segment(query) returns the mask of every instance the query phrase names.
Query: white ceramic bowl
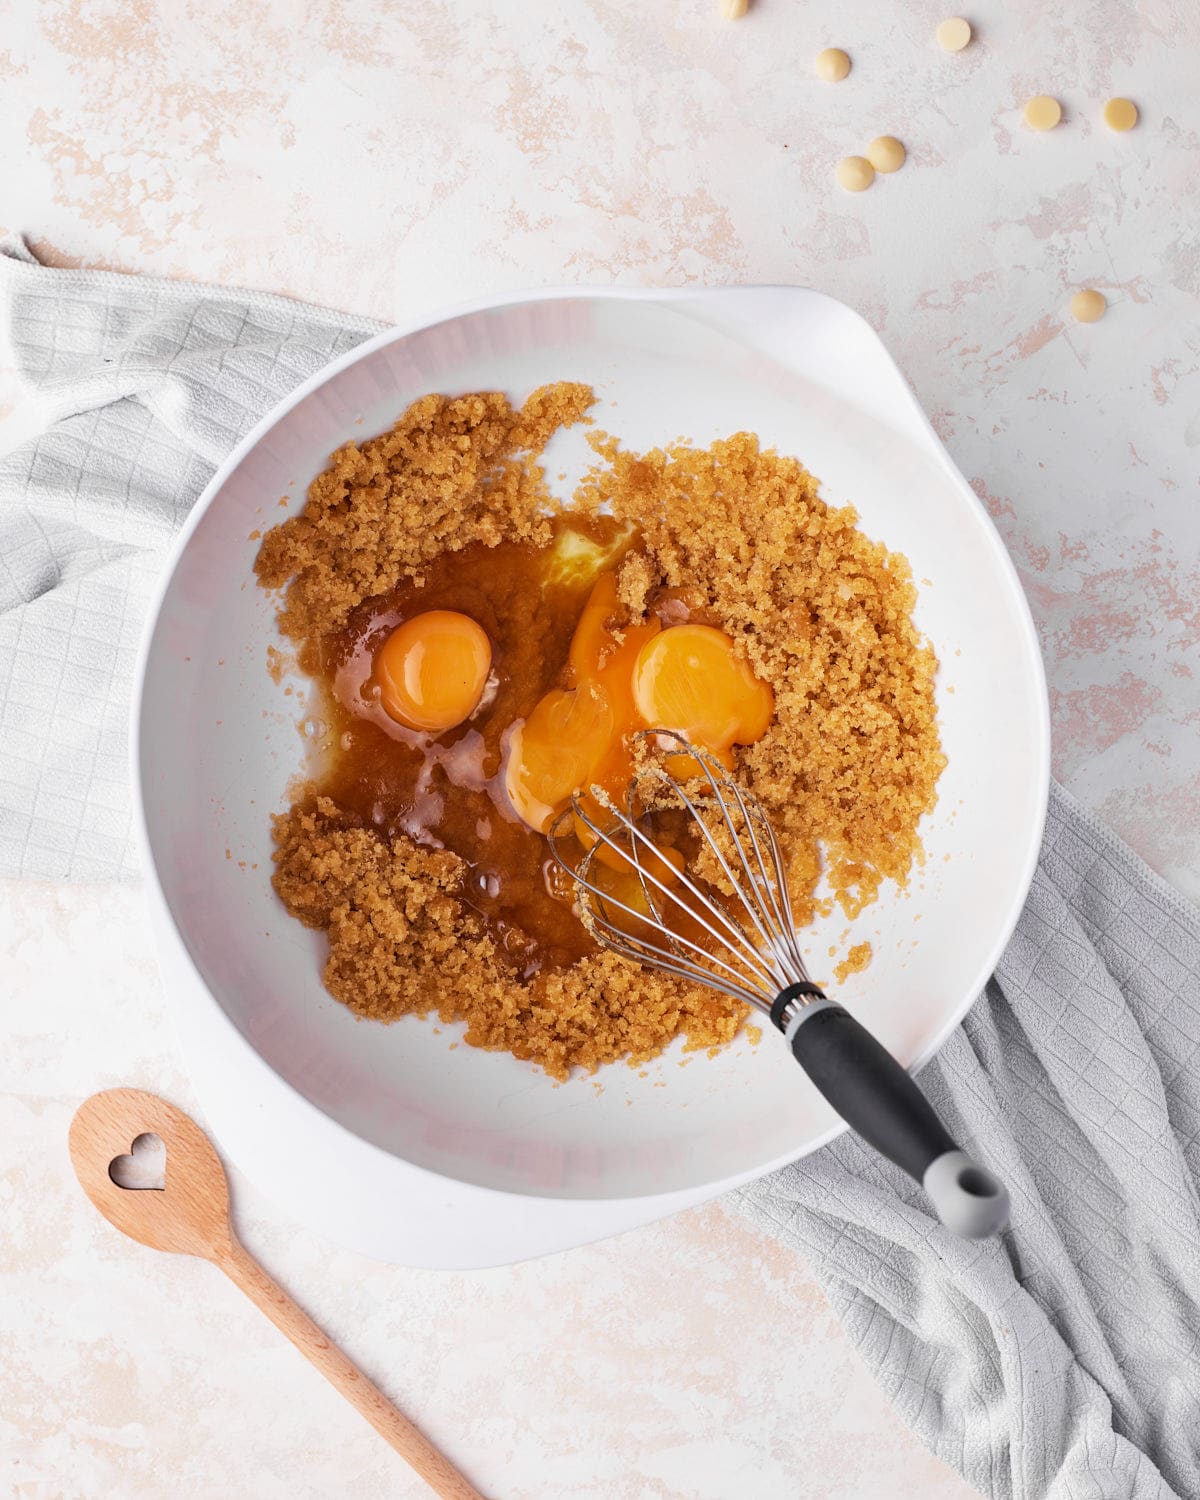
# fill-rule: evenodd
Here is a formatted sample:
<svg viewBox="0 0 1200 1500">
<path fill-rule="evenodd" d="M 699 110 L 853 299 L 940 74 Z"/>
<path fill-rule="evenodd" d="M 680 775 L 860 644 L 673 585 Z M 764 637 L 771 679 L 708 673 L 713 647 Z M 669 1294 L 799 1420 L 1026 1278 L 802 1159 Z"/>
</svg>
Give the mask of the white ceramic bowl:
<svg viewBox="0 0 1200 1500">
<path fill-rule="evenodd" d="M 349 1244 L 392 1260 L 445 1267 L 498 1263 L 576 1244 L 690 1204 L 814 1149 L 841 1128 L 772 1031 L 681 1069 L 677 1050 L 640 1073 L 621 1066 L 560 1086 L 509 1056 L 450 1046 L 454 1033 L 411 1018 L 389 1028 L 358 1021 L 321 987 L 322 940 L 289 918 L 271 890 L 269 819 L 302 761 L 301 701 L 267 676 L 274 603 L 253 584 L 254 535 L 302 506 L 307 484 L 339 443 L 383 430 L 422 392 L 500 388 L 519 398 L 542 382 L 571 379 L 596 387 L 598 422 L 635 448 L 685 435 L 701 445 L 742 428 L 806 462 L 830 501 L 855 503 L 865 532 L 908 556 L 921 587 L 918 620 L 941 658 L 937 697 L 948 766 L 922 833 L 929 859 L 904 893 L 889 889 L 855 924 L 851 941 L 870 940 L 875 960 L 838 993 L 902 1060 L 916 1067 L 933 1054 L 978 994 L 1016 921 L 1036 860 L 1048 787 L 1048 712 L 1036 636 L 1013 567 L 987 515 L 944 451 L 873 331 L 851 310 L 817 293 L 784 287 L 687 292 L 565 291 L 478 305 L 373 339 L 311 379 L 256 428 L 215 475 L 186 525 L 145 639 L 135 717 L 136 776 L 157 935 L 183 1047 L 210 1124 L 230 1156 L 289 1211 Z M 578 432 L 556 437 L 546 467 L 573 480 L 590 456 Z M 815 976 L 828 978 L 827 950 L 848 924 L 838 915 L 807 938 Z"/>
</svg>

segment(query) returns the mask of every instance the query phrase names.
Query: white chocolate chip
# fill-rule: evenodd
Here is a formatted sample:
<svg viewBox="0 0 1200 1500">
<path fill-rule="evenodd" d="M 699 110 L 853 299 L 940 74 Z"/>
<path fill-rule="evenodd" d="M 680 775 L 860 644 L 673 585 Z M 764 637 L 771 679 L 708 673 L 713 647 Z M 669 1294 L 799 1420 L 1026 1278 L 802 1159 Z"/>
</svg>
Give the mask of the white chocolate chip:
<svg viewBox="0 0 1200 1500">
<path fill-rule="evenodd" d="M 1138 122 L 1138 107 L 1128 99 L 1117 97 L 1106 101 L 1103 112 L 1104 123 L 1113 131 L 1124 132 L 1133 128 Z"/>
<path fill-rule="evenodd" d="M 866 149 L 866 156 L 876 173 L 889 174 L 899 170 L 906 160 L 906 152 L 902 143 L 894 136 L 881 136 L 872 140 Z"/>
<path fill-rule="evenodd" d="M 939 22 L 934 35 L 938 45 L 943 51 L 956 52 L 963 50 L 972 40 L 972 28 L 964 18 L 952 17 Z"/>
<path fill-rule="evenodd" d="M 1023 113 L 1024 121 L 1030 128 L 1040 131 L 1047 131 L 1053 129 L 1060 123 L 1062 116 L 1061 104 L 1052 96 L 1040 95 L 1032 98 L 1026 103 Z"/>
<path fill-rule="evenodd" d="M 1107 308 L 1107 302 L 1103 294 L 1094 289 L 1086 289 L 1073 294 L 1070 303 L 1070 310 L 1076 321 L 1083 323 L 1092 323 L 1098 321 L 1104 314 Z"/>
<path fill-rule="evenodd" d="M 838 48 L 826 48 L 817 55 L 814 65 L 817 76 L 827 82 L 837 82 L 843 80 L 849 73 L 851 66 L 851 60 L 846 52 Z"/>
<path fill-rule="evenodd" d="M 720 14 L 724 20 L 733 20 L 741 18 L 746 14 L 748 7 L 748 0 L 720 0 Z"/>
<path fill-rule="evenodd" d="M 874 179 L 875 171 L 870 161 L 865 157 L 853 155 L 844 158 L 837 164 L 836 171 L 837 181 L 842 188 L 850 192 L 860 192 L 870 187 Z"/>
</svg>

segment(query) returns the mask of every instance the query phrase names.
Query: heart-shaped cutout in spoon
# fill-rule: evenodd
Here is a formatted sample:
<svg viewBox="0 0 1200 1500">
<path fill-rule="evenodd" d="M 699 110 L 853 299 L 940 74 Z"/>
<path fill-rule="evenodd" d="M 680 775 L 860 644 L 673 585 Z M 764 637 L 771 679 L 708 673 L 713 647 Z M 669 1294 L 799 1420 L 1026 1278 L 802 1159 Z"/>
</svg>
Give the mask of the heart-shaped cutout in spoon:
<svg viewBox="0 0 1200 1500">
<path fill-rule="evenodd" d="M 117 1186 L 127 1191 L 165 1191 L 166 1150 L 161 1138 L 152 1132 L 143 1132 L 132 1141 L 129 1153 L 116 1156 L 109 1164 L 109 1178 Z"/>
</svg>

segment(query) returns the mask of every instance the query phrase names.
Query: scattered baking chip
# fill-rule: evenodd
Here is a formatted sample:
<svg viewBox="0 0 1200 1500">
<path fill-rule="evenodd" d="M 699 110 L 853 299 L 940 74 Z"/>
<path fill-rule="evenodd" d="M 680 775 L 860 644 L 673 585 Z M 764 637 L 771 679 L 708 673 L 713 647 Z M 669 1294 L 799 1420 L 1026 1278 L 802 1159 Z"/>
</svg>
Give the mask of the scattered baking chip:
<svg viewBox="0 0 1200 1500">
<path fill-rule="evenodd" d="M 866 149 L 866 157 L 876 172 L 886 174 L 895 172 L 903 165 L 906 159 L 905 146 L 894 136 L 881 136 L 872 140 Z"/>
<path fill-rule="evenodd" d="M 1040 95 L 1032 97 L 1025 105 L 1023 115 L 1025 124 L 1038 131 L 1049 131 L 1060 123 L 1062 116 L 1062 107 L 1053 96 Z"/>
<path fill-rule="evenodd" d="M 946 52 L 957 52 L 962 50 L 972 41 L 972 29 L 968 21 L 960 17 L 950 17 L 940 22 L 936 28 L 935 35 L 938 46 Z"/>
<path fill-rule="evenodd" d="M 748 7 L 748 0 L 720 0 L 720 13 L 723 19 L 728 20 L 739 19 L 746 14 Z"/>
<path fill-rule="evenodd" d="M 1105 124 L 1112 130 L 1118 132 L 1125 132 L 1131 129 L 1138 123 L 1138 107 L 1129 99 L 1117 97 L 1108 100 L 1104 106 L 1103 115 Z"/>
<path fill-rule="evenodd" d="M 874 179 L 875 170 L 870 160 L 862 156 L 852 155 L 844 158 L 837 164 L 836 171 L 837 181 L 842 188 L 850 192 L 860 192 L 870 187 Z"/>
<path fill-rule="evenodd" d="M 849 56 L 843 49 L 830 47 L 823 50 L 817 55 L 814 65 L 817 76 L 827 82 L 837 82 L 846 78 L 851 68 L 851 61 Z"/>
<path fill-rule="evenodd" d="M 1092 323 L 1098 321 L 1104 314 L 1107 308 L 1107 301 L 1102 293 L 1094 289 L 1086 289 L 1073 294 L 1070 303 L 1070 310 L 1076 321 L 1083 323 Z"/>
</svg>

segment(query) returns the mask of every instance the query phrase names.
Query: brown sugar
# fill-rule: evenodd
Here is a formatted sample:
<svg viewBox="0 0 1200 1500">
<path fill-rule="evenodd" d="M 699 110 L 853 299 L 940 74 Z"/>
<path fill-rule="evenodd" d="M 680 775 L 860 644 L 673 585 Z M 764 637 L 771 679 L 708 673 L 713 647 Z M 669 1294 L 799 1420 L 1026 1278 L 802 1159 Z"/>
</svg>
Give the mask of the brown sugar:
<svg viewBox="0 0 1200 1500">
<path fill-rule="evenodd" d="M 638 456 L 600 433 L 590 437 L 597 456 L 569 511 L 559 511 L 546 485 L 539 454 L 557 428 L 585 420 L 592 392 L 567 383 L 540 389 L 518 410 L 500 393 L 421 398 L 387 434 L 341 448 L 311 486 L 305 511 L 265 534 L 256 567 L 262 585 L 284 588 L 279 626 L 297 644 L 300 663 L 324 685 L 332 749 L 289 811 L 275 818 L 275 887 L 291 914 L 329 935 L 325 985 L 358 1014 L 387 1022 L 412 1013 L 466 1022 L 466 1041 L 533 1061 L 555 1077 L 622 1058 L 643 1063 L 680 1036 L 691 1049 L 721 1047 L 737 1033 L 747 1013 L 741 1004 L 598 950 L 570 909 L 570 891 L 547 875 L 546 839 L 506 816 L 497 793 L 504 732 L 561 680 L 572 630 L 599 566 L 616 567 L 619 600 L 629 624 L 653 610 L 666 625 L 690 619 L 725 629 L 775 694 L 775 719 L 759 743 L 737 750 L 737 774 L 766 806 L 790 859 L 789 881 L 800 923 L 811 921 L 821 869 L 848 915 L 872 901 L 885 878 L 903 882 L 919 847 L 916 830 L 942 768 L 932 691 L 936 660 L 910 621 L 915 592 L 905 560 L 857 531 L 853 510 L 827 507 L 805 468 L 741 433 L 701 451 L 682 444 Z M 489 633 L 499 677 L 476 718 L 431 745 L 373 717 L 360 696 L 373 645 L 389 625 L 425 607 L 464 609 Z"/>
<path fill-rule="evenodd" d="M 904 880 L 917 847 L 916 823 L 935 802 L 934 787 L 945 762 L 939 748 L 933 688 L 937 658 L 911 622 L 916 593 L 906 559 L 858 532 L 853 508 L 831 509 L 819 498 L 817 482 L 798 461 L 761 448 L 753 434 L 741 433 L 700 452 L 684 446 L 642 455 L 627 454 L 600 434 L 592 440 L 606 460 L 585 480 L 581 497 L 588 505 L 609 504 L 615 515 L 640 524 L 640 550 L 651 560 L 663 584 L 686 595 L 693 610 L 709 611 L 742 646 L 753 668 L 775 691 L 776 712 L 765 738 L 739 753 L 738 773 L 766 806 L 791 859 L 791 883 L 801 923 L 812 919 L 823 845 L 830 884 L 847 914 L 854 917 L 875 896 L 883 879 Z M 622 595 L 635 610 L 646 601 Z"/>
<path fill-rule="evenodd" d="M 834 975 L 839 983 L 844 982 L 850 975 L 862 972 L 869 966 L 872 955 L 872 948 L 870 942 L 863 942 L 853 946 L 843 960 L 834 967 Z"/>
<path fill-rule="evenodd" d="M 266 587 L 288 586 L 278 624 L 283 634 L 312 645 L 342 624 L 355 606 L 418 574 L 422 563 L 476 541 L 492 547 L 502 540 L 521 540 L 544 546 L 551 536 L 547 511 L 553 502 L 535 457 L 558 428 L 581 420 L 593 398 L 587 386 L 564 383 L 536 390 L 521 409 L 515 411 L 501 393 L 480 393 L 452 399 L 430 394 L 413 403 L 391 431 L 361 444 L 347 443 L 333 455 L 330 467 L 312 482 L 303 512 L 266 533 L 255 564 L 257 579 Z"/>
</svg>

